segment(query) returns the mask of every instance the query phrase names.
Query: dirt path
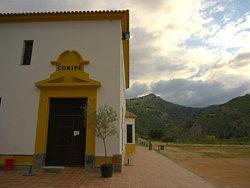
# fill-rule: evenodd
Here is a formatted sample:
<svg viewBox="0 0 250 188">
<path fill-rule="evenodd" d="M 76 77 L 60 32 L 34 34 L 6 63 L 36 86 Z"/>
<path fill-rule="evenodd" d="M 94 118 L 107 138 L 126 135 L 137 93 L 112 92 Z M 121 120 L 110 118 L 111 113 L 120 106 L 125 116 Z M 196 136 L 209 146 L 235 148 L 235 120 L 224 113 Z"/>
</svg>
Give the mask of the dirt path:
<svg viewBox="0 0 250 188">
<path fill-rule="evenodd" d="M 174 146 L 166 146 L 165 144 L 164 150 L 160 150 L 160 153 L 170 159 L 177 164 L 181 166 L 200 177 L 211 183 L 219 188 L 250 188 L 250 147 L 220 146 L 222 147 L 214 146 L 194 146 L 190 145 Z M 153 143 L 154 147 L 152 148 L 158 152 L 158 145 L 163 143 Z"/>
<path fill-rule="evenodd" d="M 204 159 L 172 159 L 172 161 L 176 163 L 202 178 L 219 188 L 249 188 L 250 186 L 250 159 L 240 159 L 242 158 L 234 159 L 210 159 L 206 158 Z"/>
</svg>

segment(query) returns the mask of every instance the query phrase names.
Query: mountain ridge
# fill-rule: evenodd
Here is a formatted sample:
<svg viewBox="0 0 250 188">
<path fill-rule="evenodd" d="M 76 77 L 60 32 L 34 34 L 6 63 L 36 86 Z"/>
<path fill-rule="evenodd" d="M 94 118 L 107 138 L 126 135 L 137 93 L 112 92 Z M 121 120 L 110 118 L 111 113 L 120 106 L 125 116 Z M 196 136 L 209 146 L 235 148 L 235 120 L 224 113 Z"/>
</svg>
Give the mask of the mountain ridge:
<svg viewBox="0 0 250 188">
<path fill-rule="evenodd" d="M 250 136 L 250 95 L 246 94 L 245 96 L 241 96 L 234 98 L 229 101 L 214 108 L 206 112 L 202 113 L 198 115 L 193 115 L 186 120 L 169 130 L 169 136 L 185 138 L 203 137 L 207 135 L 213 135 L 220 139 L 239 138 L 246 137 Z"/>
<path fill-rule="evenodd" d="M 154 94 L 151 94 L 137 98 L 127 99 L 127 110 L 137 115 L 136 124 L 136 132 L 141 135 L 147 135 L 151 129 L 164 129 L 166 136 L 177 138 L 189 138 L 204 137 L 207 135 L 213 135 L 221 139 L 245 137 L 246 136 L 250 136 L 250 96 L 249 94 L 231 99 L 231 100 L 223 104 L 210 106 L 203 108 L 198 108 L 186 107 L 166 101 Z"/>
<path fill-rule="evenodd" d="M 150 95 L 143 96 L 138 98 L 126 99 L 127 106 L 127 110 L 137 115 L 136 124 L 136 131 L 141 135 L 147 135 L 150 130 L 154 128 L 160 128 L 166 130 L 175 125 L 182 122 L 188 117 L 194 114 L 201 113 L 208 110 L 213 108 L 215 106 L 211 106 L 203 108 L 197 108 L 187 107 L 172 103 L 164 100 L 158 96 L 154 94 L 148 94 Z"/>
</svg>

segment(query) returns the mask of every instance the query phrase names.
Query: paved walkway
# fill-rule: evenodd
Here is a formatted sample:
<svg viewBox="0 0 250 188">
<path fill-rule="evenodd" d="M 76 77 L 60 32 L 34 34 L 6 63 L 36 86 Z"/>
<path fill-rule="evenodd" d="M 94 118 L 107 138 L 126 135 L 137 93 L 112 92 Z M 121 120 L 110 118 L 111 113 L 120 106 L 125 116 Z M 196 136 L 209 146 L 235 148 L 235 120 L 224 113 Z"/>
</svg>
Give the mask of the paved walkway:
<svg viewBox="0 0 250 188">
<path fill-rule="evenodd" d="M 136 148 L 136 153 L 126 153 L 125 163 L 127 163 L 128 159 L 133 166 L 124 166 L 123 173 L 114 173 L 113 178 L 105 179 L 100 177 L 100 172 L 86 172 L 83 168 L 71 167 L 67 167 L 58 173 L 55 174 L 51 173 L 43 173 L 40 171 L 35 171 L 36 176 L 26 177 L 22 175 L 28 171 L 20 170 L 16 170 L 8 171 L 0 170 L 0 188 L 6 188 L 23 187 L 27 188 L 50 187 L 62 187 L 105 188 L 116 188 L 164 188 L 210 188 L 214 186 L 191 173 L 154 151 L 150 151 L 144 148 Z"/>
</svg>

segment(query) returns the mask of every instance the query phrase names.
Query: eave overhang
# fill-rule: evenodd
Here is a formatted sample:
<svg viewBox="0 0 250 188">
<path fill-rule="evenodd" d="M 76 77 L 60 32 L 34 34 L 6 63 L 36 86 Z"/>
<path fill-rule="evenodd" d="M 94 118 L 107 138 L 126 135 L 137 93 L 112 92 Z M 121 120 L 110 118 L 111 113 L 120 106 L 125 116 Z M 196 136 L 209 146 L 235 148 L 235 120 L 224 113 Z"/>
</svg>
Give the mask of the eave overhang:
<svg viewBox="0 0 250 188">
<path fill-rule="evenodd" d="M 83 21 L 106 20 L 120 20 L 121 22 L 122 28 L 122 32 L 128 32 L 129 32 L 129 10 L 125 10 L 119 11 L 121 10 L 117 11 L 88 11 L 56 12 L 51 12 L 29 13 L 1 13 L 0 16 L 0 23 L 10 23 L 33 22 L 43 22 L 64 21 Z M 125 69 L 125 77 L 126 89 L 129 88 L 129 40 L 123 40 L 124 65 Z"/>
</svg>

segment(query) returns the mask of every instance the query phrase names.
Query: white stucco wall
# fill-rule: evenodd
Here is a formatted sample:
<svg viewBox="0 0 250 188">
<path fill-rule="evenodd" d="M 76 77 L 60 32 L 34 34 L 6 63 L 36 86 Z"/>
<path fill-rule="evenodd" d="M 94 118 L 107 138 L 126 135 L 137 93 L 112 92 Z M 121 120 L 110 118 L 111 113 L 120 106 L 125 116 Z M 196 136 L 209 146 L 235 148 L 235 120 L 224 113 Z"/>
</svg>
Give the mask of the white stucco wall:
<svg viewBox="0 0 250 188">
<path fill-rule="evenodd" d="M 120 60 L 121 58 L 120 69 L 120 92 L 120 103 L 122 110 L 123 113 L 121 115 L 121 121 L 120 138 L 120 153 L 122 153 L 125 148 L 125 122 L 126 104 L 126 91 L 125 74 L 124 60 L 122 44 L 121 45 L 121 50 L 120 54 L 121 54 Z"/>
<path fill-rule="evenodd" d="M 119 47 L 116 48 L 116 56 L 117 60 L 115 64 L 115 73 L 116 77 L 111 76 L 114 73 L 110 73 L 109 78 L 110 76 L 109 80 L 112 80 L 112 83 L 108 82 L 106 87 L 103 86 L 103 81 L 102 83 L 102 87 L 98 89 L 98 97 L 97 106 L 107 104 L 113 106 L 115 110 L 116 110 L 118 114 L 119 120 L 117 123 L 119 134 L 118 133 L 119 136 L 108 137 L 106 140 L 107 151 L 107 155 L 111 157 L 114 155 L 121 154 L 122 149 L 121 148 L 121 142 L 122 137 L 121 130 L 121 126 L 122 116 L 125 117 L 126 104 L 126 100 L 122 87 L 125 91 L 125 78 L 120 74 L 125 74 L 124 71 L 124 62 L 122 58 L 121 60 L 121 55 L 123 59 L 123 52 L 122 41 L 120 37 L 119 39 Z M 98 156 L 103 156 L 104 154 L 104 149 L 103 142 L 102 140 L 97 138 L 96 141 L 95 155 Z M 101 94 L 101 90 L 105 95 L 105 100 L 99 98 L 99 91 Z M 122 33 L 121 27 L 118 28 L 120 29 L 118 33 Z M 124 82 L 121 81 L 121 77 L 123 77 L 124 81 Z M 121 95 L 124 95 L 123 99 L 122 100 Z M 119 88 L 113 86 L 117 85 Z M 125 108 L 124 106 L 125 103 Z"/>
<path fill-rule="evenodd" d="M 121 111 L 120 96 L 120 76 L 121 28 L 120 21 L 73 21 L 69 22 L 50 22 L 28 23 L 14 23 L 0 24 L 0 29 L 1 33 L 0 38 L 0 97 L 2 98 L 0 116 L 0 154 L 33 154 L 34 152 L 40 90 L 35 87 L 35 83 L 50 77 L 51 73 L 55 72 L 55 68 L 49 61 L 56 61 L 59 55 L 66 50 L 76 50 L 82 55 L 84 60 L 89 60 L 90 64 L 84 66 L 84 70 L 90 75 L 90 78 L 101 82 L 102 86 L 98 89 L 97 98 L 97 106 L 104 104 L 112 105 L 120 115 Z M 34 40 L 31 65 L 27 66 L 21 66 L 21 60 L 23 44 L 23 40 Z M 120 145 L 113 141 L 117 138 L 111 138 L 107 140 L 110 146 L 109 155 L 115 154 L 120 152 Z M 97 140 L 96 145 L 96 155 L 103 155 L 102 149 L 104 145 Z"/>
<path fill-rule="evenodd" d="M 123 49 L 123 45 L 121 40 L 120 42 L 120 49 L 119 47 L 120 52 L 119 67 L 120 71 L 119 73 L 120 79 L 118 80 L 119 82 L 119 86 L 120 88 L 119 93 L 120 94 L 115 97 L 119 97 L 119 103 L 118 103 L 113 106 L 116 110 L 118 112 L 119 118 L 119 122 L 117 122 L 118 129 L 119 133 L 119 137 L 115 136 L 106 139 L 108 156 L 112 157 L 110 156 L 121 154 L 125 148 L 125 122 L 126 102 L 126 93 L 125 72 L 124 62 Z M 104 154 L 103 141 L 100 139 L 96 139 L 96 151 L 95 149 L 96 156 L 103 156 Z M 98 98 L 98 105 L 109 104 L 114 104 L 112 98 L 109 102 L 104 100 L 100 101 Z M 112 91 L 114 90 L 113 88 Z"/>
</svg>

